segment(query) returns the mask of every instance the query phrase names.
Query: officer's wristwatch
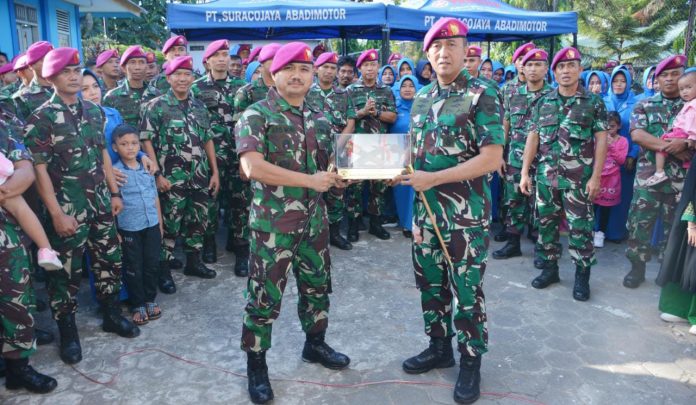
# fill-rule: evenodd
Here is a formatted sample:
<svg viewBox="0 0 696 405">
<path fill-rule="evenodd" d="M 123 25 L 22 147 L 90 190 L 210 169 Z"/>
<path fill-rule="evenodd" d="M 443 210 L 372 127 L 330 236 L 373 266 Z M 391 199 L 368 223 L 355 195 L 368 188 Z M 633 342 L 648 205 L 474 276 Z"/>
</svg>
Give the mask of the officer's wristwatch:
<svg viewBox="0 0 696 405">
<path fill-rule="evenodd" d="M 120 191 L 118 192 L 112 192 L 110 193 L 112 198 L 115 197 L 122 198 L 122 195 Z"/>
<path fill-rule="evenodd" d="M 157 178 L 161 176 L 162 174 L 161 170 L 157 170 L 154 174 L 154 177 Z"/>
</svg>

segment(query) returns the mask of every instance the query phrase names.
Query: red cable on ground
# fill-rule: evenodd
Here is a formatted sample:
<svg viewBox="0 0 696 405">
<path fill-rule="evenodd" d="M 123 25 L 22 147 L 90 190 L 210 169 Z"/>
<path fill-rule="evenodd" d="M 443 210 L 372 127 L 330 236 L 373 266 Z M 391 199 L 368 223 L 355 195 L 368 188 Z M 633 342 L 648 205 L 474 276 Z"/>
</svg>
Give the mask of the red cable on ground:
<svg viewBox="0 0 696 405">
<path fill-rule="evenodd" d="M 221 372 L 227 374 L 247 379 L 246 375 L 215 366 L 182 357 L 157 348 L 144 348 L 120 354 L 117 358 L 118 371 L 110 377 L 107 381 L 103 382 L 91 377 L 72 365 L 71 366 L 77 373 L 87 380 L 93 383 L 105 386 L 113 385 L 117 380 L 120 373 L 121 363 L 122 358 L 146 352 L 157 352 L 182 362 Z M 368 387 L 371 386 L 391 384 L 401 385 L 430 386 L 448 388 L 453 388 L 452 384 L 436 382 L 399 380 L 387 380 L 348 384 L 334 384 L 312 381 L 296 379 L 276 378 L 271 378 L 270 381 L 286 382 L 318 386 L 328 388 L 340 388 L 344 389 Z M 506 398 L 535 405 L 545 405 L 544 403 L 519 395 L 511 393 L 481 392 L 482 395 L 501 399 Z"/>
</svg>

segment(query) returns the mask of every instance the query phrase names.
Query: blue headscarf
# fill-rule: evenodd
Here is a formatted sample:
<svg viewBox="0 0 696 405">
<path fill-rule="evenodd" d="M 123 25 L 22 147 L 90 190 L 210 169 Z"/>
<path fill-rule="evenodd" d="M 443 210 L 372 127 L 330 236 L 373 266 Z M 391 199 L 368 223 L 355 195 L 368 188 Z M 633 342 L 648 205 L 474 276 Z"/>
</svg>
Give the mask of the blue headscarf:
<svg viewBox="0 0 696 405">
<path fill-rule="evenodd" d="M 393 90 L 395 97 L 397 113 L 397 120 L 390 126 L 390 131 L 394 133 L 407 133 L 409 129 L 410 117 L 410 113 L 413 102 L 413 99 L 409 100 L 406 100 L 401 97 L 400 92 L 401 87 L 406 80 L 410 80 L 414 84 L 416 92 L 420 89 L 417 77 L 413 75 L 406 75 L 394 84 Z"/>
<path fill-rule="evenodd" d="M 390 69 L 391 70 L 394 77 L 394 82 L 391 84 L 387 86 L 392 87 L 396 82 L 397 75 L 394 68 L 390 65 L 385 65 L 379 69 L 378 78 L 378 82 L 382 84 L 384 84 L 382 80 L 382 78 L 383 74 L 386 69 Z"/>
<path fill-rule="evenodd" d="M 413 74 L 417 73 L 416 72 L 415 65 L 413 61 L 410 59 L 405 57 L 399 61 L 397 65 L 396 72 L 398 78 L 398 76 L 402 65 L 405 63 L 409 65 Z"/>
<path fill-rule="evenodd" d="M 622 94 L 614 94 L 611 84 L 607 95 L 605 98 L 605 103 L 609 111 L 619 111 L 623 105 L 629 101 L 635 99 L 635 95 L 631 89 L 632 83 L 632 78 L 628 69 L 625 65 L 621 65 L 614 68 L 611 75 L 610 83 L 612 83 L 617 74 L 623 74 L 626 80 L 626 88 Z"/>
<path fill-rule="evenodd" d="M 261 63 L 257 61 L 252 61 L 247 67 L 245 73 L 245 79 L 247 83 L 251 83 L 253 74 L 261 65 Z"/>
<path fill-rule="evenodd" d="M 422 87 L 430 83 L 432 81 L 429 79 L 425 79 L 422 75 L 423 69 L 424 71 L 425 66 L 430 65 L 431 67 L 431 76 L 432 74 L 432 65 L 426 60 L 419 60 L 417 64 L 415 73 L 419 83 Z"/>
<path fill-rule="evenodd" d="M 503 81 L 506 82 L 507 80 L 506 78 L 509 71 L 513 73 L 513 76 L 511 80 L 515 78 L 517 75 L 517 71 L 515 66 L 513 65 L 507 65 L 505 68 L 503 77 Z"/>
<path fill-rule="evenodd" d="M 601 86 L 601 90 L 599 96 L 604 98 L 607 94 L 608 87 L 607 80 L 607 75 L 600 71 L 593 70 L 585 77 L 585 87 L 589 92 L 589 86 L 592 76 L 595 75 L 600 79 Z"/>
<path fill-rule="evenodd" d="M 493 66 L 493 61 L 489 58 L 487 57 L 483 59 L 482 60 L 478 68 L 479 76 L 480 78 L 481 74 L 480 76 L 481 69 L 484 63 L 489 62 L 491 65 L 492 72 L 494 71 Z"/>
<path fill-rule="evenodd" d="M 229 48 L 229 55 L 232 56 L 236 56 L 238 53 L 240 48 L 240 44 L 236 44 Z"/>
<path fill-rule="evenodd" d="M 643 78 L 642 82 L 644 90 L 643 94 L 644 98 L 651 97 L 655 94 L 655 90 L 652 88 L 648 88 L 647 84 L 650 77 L 650 73 L 655 71 L 655 66 L 651 66 L 647 68 L 646 68 L 643 74 Z M 653 84 L 654 82 L 654 77 L 653 79 Z"/>
<path fill-rule="evenodd" d="M 581 84 L 582 83 L 586 83 L 587 76 L 591 73 L 591 70 L 583 70 L 580 75 Z"/>
<path fill-rule="evenodd" d="M 689 67 L 685 69 L 684 73 L 690 73 L 696 71 L 696 66 L 691 66 L 693 67 Z"/>
<path fill-rule="evenodd" d="M 497 61 L 492 61 L 493 68 L 493 72 L 495 75 L 495 72 L 499 70 L 503 70 L 503 74 L 498 84 L 502 86 L 505 80 L 505 68 L 503 64 Z"/>
</svg>

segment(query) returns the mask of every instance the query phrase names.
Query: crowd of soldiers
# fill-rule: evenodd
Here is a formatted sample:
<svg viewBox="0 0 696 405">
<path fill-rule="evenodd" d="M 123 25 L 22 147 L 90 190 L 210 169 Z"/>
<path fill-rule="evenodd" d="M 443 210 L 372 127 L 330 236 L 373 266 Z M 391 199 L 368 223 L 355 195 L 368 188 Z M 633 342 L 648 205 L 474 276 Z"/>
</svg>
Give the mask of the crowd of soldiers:
<svg viewBox="0 0 696 405">
<path fill-rule="evenodd" d="M 226 249 L 235 253 L 234 274 L 248 279 L 240 348 L 247 353 L 248 391 L 253 403 L 266 403 L 274 398 L 265 357 L 271 346 L 271 325 L 279 314 L 283 292 L 291 269 L 298 285 L 298 313 L 306 338 L 301 358 L 331 369 L 345 369 L 351 360 L 325 343 L 331 285 L 329 244 L 348 251 L 359 238 L 364 212 L 369 216 L 368 232 L 383 240 L 391 237 L 383 227 L 384 193 L 390 185 L 408 185 L 416 191 L 413 219 L 413 262 L 429 347 L 402 363 L 405 373 L 419 373 L 456 365 L 451 341 L 454 336 L 461 356 L 454 400 L 470 404 L 479 398 L 481 356 L 487 351 L 488 331 L 482 283 L 488 255 L 491 197 L 488 175 L 497 170 L 503 173 L 506 245 L 492 256 L 501 260 L 521 255 L 520 238 L 526 225 L 538 228 L 535 266 L 543 271 L 531 284 L 539 290 L 559 281 L 559 224 L 565 216 L 569 227 L 569 250 L 576 267 L 573 297 L 581 302 L 590 299 L 590 268 L 596 264 L 593 242 L 593 205 L 606 153 L 607 111 L 601 99 L 580 85 L 581 53 L 571 46 L 557 52 L 549 66 L 547 52 L 531 43 L 521 45 L 512 56 L 519 75 L 500 89 L 495 81 L 479 75 L 480 48 L 468 45 L 466 23 L 446 17 L 433 25 L 424 38 L 423 50 L 434 73 L 434 80 L 415 95 L 410 121 L 414 170 L 388 181 L 345 181 L 329 167 L 335 146 L 332 133 L 386 133 L 397 117 L 393 90 L 377 80 L 379 54 L 367 49 L 356 61 L 330 52 L 313 52 L 305 43 L 269 44 L 261 48 L 231 47 L 227 40 L 212 41 L 204 52 L 205 75 L 197 78 L 184 36 L 173 36 L 164 44 L 165 68 L 161 73 L 153 56 L 136 44 L 120 55 L 112 49 L 100 54 L 94 65 L 105 93 L 102 105 L 118 110 L 124 122 L 137 128 L 144 153 L 141 158 L 155 178 L 162 209 L 163 239 L 157 272 L 160 292 L 171 294 L 177 291 L 170 270 L 183 267 L 186 275 L 210 279 L 217 273 L 205 265 L 217 261 L 216 235 L 223 220 L 228 230 Z M 65 269 L 45 272 L 50 309 L 60 334 L 60 358 L 68 365 L 83 359 L 75 318 L 84 254 L 88 252 L 105 331 L 129 338 L 139 336 L 139 327 L 120 313 L 122 256 L 114 218 L 122 206 L 118 174 L 111 166 L 104 129 L 109 126 L 107 110 L 79 96 L 83 67 L 77 50 L 38 41 L 10 66 L 20 80 L 0 90 L 0 151 L 15 162 L 14 176 L 0 187 L 0 200 L 22 194 L 36 211 Z M 6 388 L 49 393 L 57 381 L 36 371 L 27 364 L 38 343 L 50 343 L 52 336 L 34 326 L 35 298 L 31 283 L 36 253 L 13 218 L 0 209 L 2 354 L 6 364 Z M 672 76 L 682 73 L 685 61 L 668 57 L 654 73 L 662 92 L 635 109 L 631 135 L 645 150 L 638 162 L 639 173 L 651 171 L 655 150 L 663 150 L 684 161 L 691 156 L 685 145 L 659 140 L 681 105 L 675 100 Z M 632 279 L 642 281 L 649 256 L 650 231 L 660 209 L 667 227 L 686 171 L 674 159 L 669 186 L 654 189 L 637 182 L 628 248 Z M 243 67 L 258 62 L 259 76 L 249 83 L 241 78 Z M 177 239 L 182 242 L 185 264 L 174 257 Z M 344 217 L 349 227 L 345 238 L 339 229 Z M 547 80 L 549 67 L 555 76 L 555 88 Z M 363 208 L 363 189 L 369 190 L 368 205 Z"/>
</svg>

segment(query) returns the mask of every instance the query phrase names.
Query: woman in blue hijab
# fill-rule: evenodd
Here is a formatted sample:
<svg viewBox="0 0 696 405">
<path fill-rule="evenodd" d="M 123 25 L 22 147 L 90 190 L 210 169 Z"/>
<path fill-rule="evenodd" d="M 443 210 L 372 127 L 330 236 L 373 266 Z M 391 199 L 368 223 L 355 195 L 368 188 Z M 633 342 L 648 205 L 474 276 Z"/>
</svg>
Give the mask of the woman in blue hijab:
<svg viewBox="0 0 696 405">
<path fill-rule="evenodd" d="M 497 61 L 492 61 L 493 67 L 493 80 L 497 82 L 500 86 L 502 86 L 505 80 L 505 69 L 503 64 Z"/>
<path fill-rule="evenodd" d="M 409 133 L 410 113 L 414 97 L 419 87 L 417 78 L 412 75 L 404 75 L 394 86 L 396 97 L 397 120 L 390 126 L 390 133 Z M 412 230 L 413 204 L 415 192 L 411 186 L 399 185 L 393 187 L 394 198 L 396 205 L 399 224 L 402 228 L 405 237 L 412 237 L 411 228 Z"/>
<path fill-rule="evenodd" d="M 621 116 L 621 122 L 620 135 L 627 139 L 629 146 L 626 162 L 621 168 L 621 203 L 611 208 L 605 237 L 607 240 L 619 242 L 627 238 L 627 220 L 633 194 L 633 185 L 636 173 L 635 166 L 640 149 L 638 144 L 633 143 L 630 134 L 630 115 L 637 100 L 631 88 L 632 84 L 632 78 L 627 66 L 621 65 L 613 69 L 610 79 L 611 84 L 608 94 L 604 99 L 608 111 L 615 111 Z"/>
<path fill-rule="evenodd" d="M 245 73 L 245 79 L 247 83 L 251 83 L 253 81 L 253 77 L 261 65 L 262 64 L 257 61 L 252 61 L 247 67 Z"/>
<path fill-rule="evenodd" d="M 601 71 L 593 70 L 586 76 L 585 82 L 585 88 L 589 91 L 600 96 L 600 97 L 604 97 L 607 95 L 608 87 L 608 82 L 606 76 Z"/>
<path fill-rule="evenodd" d="M 379 69 L 378 78 L 378 82 L 385 85 L 389 87 L 393 86 L 396 80 L 396 76 L 394 68 L 390 65 L 385 65 Z M 387 71 L 386 77 L 384 77 L 385 71 Z"/>
<path fill-rule="evenodd" d="M 398 62 L 397 67 L 397 76 L 399 79 L 403 76 L 408 75 L 415 75 L 416 71 L 414 62 L 408 58 L 403 58 Z"/>
<path fill-rule="evenodd" d="M 418 80 L 421 87 L 430 84 L 433 78 L 433 72 L 432 65 L 426 60 L 419 60 L 416 69 L 416 76 Z"/>
<path fill-rule="evenodd" d="M 505 67 L 504 74 L 504 82 L 507 82 L 514 79 L 517 75 L 517 71 L 515 66 L 513 65 L 509 65 Z"/>
<path fill-rule="evenodd" d="M 653 74 L 656 66 L 648 66 L 643 73 L 642 80 L 642 84 L 644 90 L 642 94 L 636 96 L 636 100 L 639 101 L 646 98 L 649 98 L 655 95 L 655 91 L 653 87 Z"/>
</svg>

